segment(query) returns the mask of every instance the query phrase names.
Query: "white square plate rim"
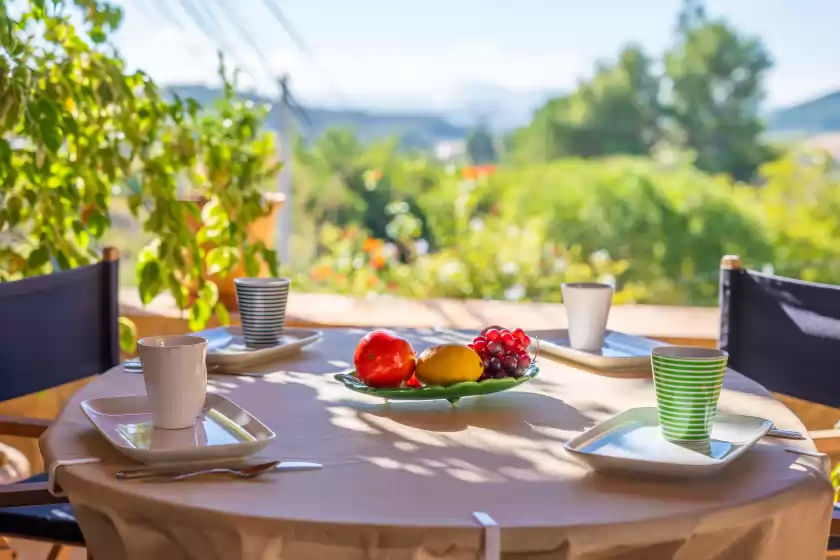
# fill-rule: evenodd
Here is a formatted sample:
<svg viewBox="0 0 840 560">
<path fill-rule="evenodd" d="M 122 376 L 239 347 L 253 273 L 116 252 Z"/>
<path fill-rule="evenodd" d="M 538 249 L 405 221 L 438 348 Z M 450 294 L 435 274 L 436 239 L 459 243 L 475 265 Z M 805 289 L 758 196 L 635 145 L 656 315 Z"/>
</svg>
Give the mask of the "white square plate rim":
<svg viewBox="0 0 840 560">
<path fill-rule="evenodd" d="M 648 472 L 672 470 L 669 476 L 704 476 L 718 471 L 735 460 L 747 451 L 769 431 L 773 424 L 770 420 L 754 416 L 722 412 L 718 413 L 716 423 L 721 419 L 748 419 L 758 425 L 755 430 L 747 439 L 731 443 L 737 447 L 721 459 L 710 458 L 696 462 L 680 462 L 651 459 L 639 459 L 628 457 L 619 457 L 586 450 L 582 447 L 592 443 L 630 421 L 644 415 L 656 417 L 656 407 L 637 407 L 622 412 L 595 425 L 564 444 L 564 449 L 596 470 L 602 470 L 598 464 L 601 459 L 605 459 L 612 464 L 609 470 L 621 470 L 633 472 Z M 645 426 L 652 426 L 653 422 L 648 422 Z"/>
<path fill-rule="evenodd" d="M 598 369 L 609 371 L 631 370 L 630 369 L 650 371 L 651 367 L 649 352 L 655 348 L 669 345 L 668 343 L 654 339 L 611 330 L 606 330 L 605 346 L 610 338 L 625 339 L 629 342 L 645 348 L 646 354 L 638 356 L 605 356 L 596 353 L 570 348 L 568 336 L 568 328 L 541 331 L 544 333 L 551 333 L 551 339 L 543 338 L 544 334 L 539 337 L 540 350 L 552 355 Z M 535 333 L 535 337 L 541 333 Z"/>
<path fill-rule="evenodd" d="M 134 447 L 105 426 L 99 417 L 108 416 L 126 417 L 128 423 L 129 417 L 150 414 L 146 411 L 136 412 L 104 412 L 101 405 L 137 406 L 139 401 L 146 401 L 148 397 L 144 394 L 120 396 L 98 397 L 85 400 L 80 404 L 81 409 L 100 434 L 116 449 L 127 456 L 145 464 L 163 464 L 177 462 L 200 462 L 227 459 L 243 458 L 264 448 L 276 438 L 276 434 L 255 416 L 230 399 L 216 393 L 207 393 L 204 407 L 221 405 L 246 415 L 250 422 L 262 432 L 263 437 L 253 441 L 211 445 L 200 445 L 186 449 L 153 450 Z"/>
<path fill-rule="evenodd" d="M 324 334 L 321 330 L 294 327 L 285 327 L 283 339 L 296 338 L 295 340 L 269 347 L 254 349 L 244 349 L 240 352 L 230 353 L 220 352 L 221 348 L 227 347 L 235 338 L 243 336 L 241 326 L 223 326 L 192 333 L 193 334 L 208 339 L 208 345 L 206 361 L 208 365 L 229 366 L 245 366 L 266 361 L 292 353 L 321 339 Z"/>
</svg>

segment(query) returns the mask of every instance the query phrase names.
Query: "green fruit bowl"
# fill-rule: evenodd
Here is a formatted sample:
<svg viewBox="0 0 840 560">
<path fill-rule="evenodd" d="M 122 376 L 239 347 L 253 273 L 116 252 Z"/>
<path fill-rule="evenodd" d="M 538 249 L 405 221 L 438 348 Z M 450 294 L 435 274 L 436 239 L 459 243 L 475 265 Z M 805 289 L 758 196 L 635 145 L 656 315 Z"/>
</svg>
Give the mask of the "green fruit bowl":
<svg viewBox="0 0 840 560">
<path fill-rule="evenodd" d="M 344 373 L 335 374 L 333 378 L 343 383 L 349 390 L 389 400 L 446 400 L 453 404 L 457 403 L 463 397 L 486 395 L 507 390 L 522 384 L 536 377 L 540 369 L 533 363 L 524 374 L 518 378 L 509 377 L 498 379 L 489 379 L 478 382 L 461 382 L 448 386 L 428 385 L 419 389 L 409 388 L 370 388 L 355 376 L 355 371 Z"/>
</svg>

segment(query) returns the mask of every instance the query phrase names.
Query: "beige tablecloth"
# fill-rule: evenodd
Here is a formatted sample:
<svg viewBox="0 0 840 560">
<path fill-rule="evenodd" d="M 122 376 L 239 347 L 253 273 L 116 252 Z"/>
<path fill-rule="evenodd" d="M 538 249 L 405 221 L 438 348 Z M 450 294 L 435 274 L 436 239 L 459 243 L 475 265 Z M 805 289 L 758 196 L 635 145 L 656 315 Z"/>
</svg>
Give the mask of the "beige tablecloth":
<svg viewBox="0 0 840 560">
<path fill-rule="evenodd" d="M 650 379 L 611 378 L 542 358 L 540 377 L 511 392 L 462 401 L 454 408 L 445 402 L 389 403 L 352 393 L 333 380 L 331 374 L 346 369 L 361 331 L 327 331 L 325 339 L 296 357 L 264 368 L 274 372 L 264 378 L 212 376 L 213 389 L 231 398 L 265 422 L 278 436 L 260 456 L 320 461 L 326 466 L 320 471 L 272 474 L 248 482 L 220 477 L 177 483 L 117 482 L 112 473 L 130 463 L 102 439 L 80 410 L 79 403 L 86 398 L 143 393 L 143 377 L 114 370 L 98 378 L 76 395 L 40 443 L 47 464 L 59 459 L 100 456 L 103 463 L 62 468 L 58 480 L 68 492 L 92 554 L 99 560 L 180 560 L 481 559 L 482 532 L 471 513 L 485 511 L 501 524 L 504 558 L 520 560 L 553 559 L 814 559 L 823 557 L 833 492 L 818 459 L 791 455 L 781 449 L 792 442 L 766 439 L 715 478 L 691 482 L 668 482 L 595 474 L 571 460 L 562 443 L 599 421 L 628 408 L 655 404 Z M 783 428 L 804 430 L 796 418 L 755 383 L 731 372 L 721 399 L 721 410 L 764 416 Z M 417 349 L 440 341 L 440 335 L 415 330 L 410 336 Z"/>
</svg>

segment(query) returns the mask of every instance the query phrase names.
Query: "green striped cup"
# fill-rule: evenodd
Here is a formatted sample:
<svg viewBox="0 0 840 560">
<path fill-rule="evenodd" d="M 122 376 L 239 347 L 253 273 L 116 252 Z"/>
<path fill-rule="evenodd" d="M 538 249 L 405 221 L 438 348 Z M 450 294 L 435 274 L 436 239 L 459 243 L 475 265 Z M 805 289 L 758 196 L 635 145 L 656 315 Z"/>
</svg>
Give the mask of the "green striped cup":
<svg viewBox="0 0 840 560">
<path fill-rule="evenodd" d="M 709 439 L 726 370 L 728 354 L 722 350 L 698 347 L 665 346 L 653 349 L 651 357 L 654 383 L 656 392 L 660 424 L 665 439 L 674 442 L 697 442 Z"/>
</svg>

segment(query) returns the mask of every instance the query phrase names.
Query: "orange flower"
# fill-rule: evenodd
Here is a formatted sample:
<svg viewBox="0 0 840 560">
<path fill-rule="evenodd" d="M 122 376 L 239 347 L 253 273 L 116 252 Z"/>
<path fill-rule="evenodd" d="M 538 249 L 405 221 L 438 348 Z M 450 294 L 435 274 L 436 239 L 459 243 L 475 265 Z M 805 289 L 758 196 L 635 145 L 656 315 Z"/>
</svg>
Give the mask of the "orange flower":
<svg viewBox="0 0 840 560">
<path fill-rule="evenodd" d="M 475 180 L 484 177 L 490 176 L 494 174 L 496 170 L 496 165 L 492 164 L 485 164 L 487 165 L 467 166 L 462 169 L 462 178 Z"/>
<path fill-rule="evenodd" d="M 384 245 L 382 241 L 376 238 L 370 237 L 364 241 L 363 248 L 364 251 L 370 254 L 376 254 L 381 250 Z"/>
<path fill-rule="evenodd" d="M 490 176 L 494 174 L 496 170 L 496 164 L 487 164 L 481 165 L 476 167 L 477 172 L 478 176 Z"/>
<path fill-rule="evenodd" d="M 335 280 L 339 283 L 345 283 L 347 279 L 346 275 L 342 274 L 339 274 L 335 275 Z"/>
<path fill-rule="evenodd" d="M 332 275 L 332 269 L 330 265 L 326 264 L 322 264 L 316 266 L 311 269 L 310 274 L 311 278 L 316 281 L 320 280 L 324 280 L 328 278 Z"/>
<path fill-rule="evenodd" d="M 387 263 L 385 258 L 378 254 L 372 257 L 370 263 L 373 268 L 377 270 L 384 268 Z"/>
<path fill-rule="evenodd" d="M 374 276 L 369 276 L 367 279 L 367 284 L 369 288 L 373 288 L 377 286 L 378 282 L 378 279 Z"/>
</svg>

